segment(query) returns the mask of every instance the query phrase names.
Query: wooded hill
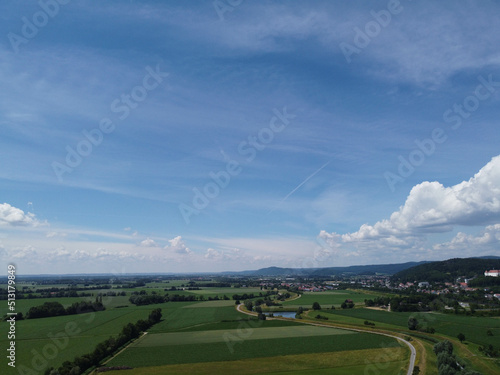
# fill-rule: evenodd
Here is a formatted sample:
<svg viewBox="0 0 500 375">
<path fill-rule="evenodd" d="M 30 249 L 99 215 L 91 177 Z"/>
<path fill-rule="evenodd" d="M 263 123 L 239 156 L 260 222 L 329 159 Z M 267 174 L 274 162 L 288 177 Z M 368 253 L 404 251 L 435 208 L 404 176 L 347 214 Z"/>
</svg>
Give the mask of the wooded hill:
<svg viewBox="0 0 500 375">
<path fill-rule="evenodd" d="M 433 282 L 453 282 L 459 277 L 471 278 L 484 275 L 484 271 L 494 269 L 500 269 L 500 257 L 488 257 L 488 259 L 482 258 L 456 258 L 443 261 L 432 262 L 412 267 L 394 274 L 392 279 L 395 281 L 406 282 L 422 281 Z"/>
</svg>

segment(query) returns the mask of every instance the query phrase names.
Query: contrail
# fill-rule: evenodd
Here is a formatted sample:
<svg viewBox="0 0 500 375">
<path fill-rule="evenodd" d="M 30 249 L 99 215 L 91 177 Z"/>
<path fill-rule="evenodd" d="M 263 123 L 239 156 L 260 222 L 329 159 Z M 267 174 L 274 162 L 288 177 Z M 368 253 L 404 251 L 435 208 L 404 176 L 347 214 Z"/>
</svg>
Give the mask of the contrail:
<svg viewBox="0 0 500 375">
<path fill-rule="evenodd" d="M 323 165 L 313 173 L 309 176 L 296 187 L 281 200 L 275 208 L 268 212 L 268 214 L 272 213 L 277 207 L 278 205 L 282 203 L 287 199 L 294 193 L 309 180 L 313 177 L 318 173 L 330 163 L 330 161 L 329 161 Z"/>
</svg>

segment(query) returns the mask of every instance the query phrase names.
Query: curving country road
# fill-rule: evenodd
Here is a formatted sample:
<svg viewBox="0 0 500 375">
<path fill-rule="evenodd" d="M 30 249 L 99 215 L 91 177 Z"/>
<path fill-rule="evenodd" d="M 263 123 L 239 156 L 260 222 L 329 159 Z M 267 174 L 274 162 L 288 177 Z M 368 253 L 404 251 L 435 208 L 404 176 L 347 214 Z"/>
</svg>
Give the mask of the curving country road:
<svg viewBox="0 0 500 375">
<path fill-rule="evenodd" d="M 385 333 L 353 328 L 346 328 L 342 326 L 328 325 L 319 323 L 299 321 L 300 323 L 324 327 L 334 327 L 340 329 L 375 334 L 382 335 L 396 339 L 402 342 L 408 346 L 411 352 L 409 365 L 407 375 L 411 375 L 413 374 L 416 358 L 416 350 L 414 346 L 408 341 L 400 337 L 393 335 Z M 244 304 L 240 304 L 236 306 L 237 311 L 247 315 L 253 316 L 257 316 L 257 314 L 242 310 Z M 282 320 L 288 320 L 288 318 L 273 317 L 269 319 Z"/>
</svg>

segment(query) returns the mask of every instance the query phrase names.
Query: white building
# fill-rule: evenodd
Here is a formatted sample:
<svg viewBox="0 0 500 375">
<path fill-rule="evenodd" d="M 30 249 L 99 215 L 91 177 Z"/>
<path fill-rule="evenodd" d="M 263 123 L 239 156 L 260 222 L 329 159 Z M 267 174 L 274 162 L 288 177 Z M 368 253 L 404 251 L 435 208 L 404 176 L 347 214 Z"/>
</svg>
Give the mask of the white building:
<svg viewBox="0 0 500 375">
<path fill-rule="evenodd" d="M 499 277 L 500 273 L 500 270 L 489 270 L 488 272 L 488 270 L 484 272 L 484 276 L 486 276 Z"/>
</svg>

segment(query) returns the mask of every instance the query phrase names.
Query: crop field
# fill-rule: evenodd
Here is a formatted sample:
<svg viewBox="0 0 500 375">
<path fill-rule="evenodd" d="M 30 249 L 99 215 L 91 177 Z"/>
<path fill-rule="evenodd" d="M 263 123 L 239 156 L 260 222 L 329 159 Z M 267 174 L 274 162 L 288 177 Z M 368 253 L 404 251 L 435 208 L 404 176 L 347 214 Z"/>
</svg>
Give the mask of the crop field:
<svg viewBox="0 0 500 375">
<path fill-rule="evenodd" d="M 283 302 L 284 307 L 296 306 L 311 307 L 314 302 L 318 302 L 323 307 L 331 307 L 332 304 L 338 307 L 347 299 L 351 299 L 356 304 L 364 304 L 364 299 L 372 299 L 377 295 L 364 293 L 353 291 L 333 291 L 329 292 L 304 292 L 300 298 L 294 300 Z"/>
<path fill-rule="evenodd" d="M 243 327 L 261 328 L 270 327 L 281 327 L 300 326 L 304 325 L 296 321 L 288 320 L 268 320 L 264 321 L 253 318 L 250 321 L 246 318 L 241 318 L 241 320 L 224 321 L 201 324 L 199 324 L 179 330 L 179 332 L 207 331 L 214 330 L 229 330 L 240 329 Z"/>
<path fill-rule="evenodd" d="M 157 346 L 140 346 L 141 342 L 128 348 L 108 363 L 109 366 L 118 366 L 123 365 L 132 367 L 155 366 L 173 364 L 236 360 L 243 359 L 284 355 L 343 351 L 347 350 L 370 349 L 388 347 L 401 347 L 395 339 L 364 333 L 359 333 L 336 335 L 290 337 L 286 338 L 252 339 L 251 330 L 240 330 L 245 333 L 231 336 L 232 331 L 222 334 L 221 341 L 208 343 L 193 343 L 174 346 L 161 344 L 161 340 L 157 340 Z"/>
<path fill-rule="evenodd" d="M 220 297 L 224 295 L 228 296 L 230 298 L 235 294 L 245 294 L 243 293 L 249 294 L 253 293 L 253 294 L 257 295 L 262 292 L 264 294 L 266 291 L 259 288 L 214 288 L 209 287 L 198 290 L 191 290 L 192 293 L 200 295 L 213 296 L 217 295 Z"/>
<path fill-rule="evenodd" d="M 257 373 L 298 375 L 303 374 L 365 374 L 368 365 L 385 363 L 378 373 L 396 375 L 407 366 L 409 351 L 396 340 L 388 337 L 333 328 L 306 325 L 294 320 L 257 320 L 237 311 L 233 300 L 177 302 L 138 306 L 129 302 L 131 291 L 147 290 L 149 295 L 153 289 L 159 293 L 194 295 L 208 297 L 248 293 L 260 294 L 260 288 L 206 288 L 196 291 L 163 291 L 171 283 L 159 283 L 157 289 L 151 285 L 134 289 L 111 289 L 115 292 L 127 291 L 127 296 L 104 296 L 102 300 L 107 309 L 102 312 L 17 321 L 17 362 L 27 374 L 31 369 L 42 374 L 48 366 L 59 367 L 63 362 L 93 351 L 97 344 L 119 333 L 125 325 L 147 318 L 152 309 L 162 309 L 162 321 L 150 328 L 146 334 L 108 362 L 107 366 L 124 365 L 134 367 L 128 374 L 133 375 L 169 373 L 178 374 L 232 373 L 232 366 L 248 366 L 248 370 L 239 367 L 238 374 Z M 315 301 L 324 308 L 318 312 L 308 311 L 311 318 L 318 313 L 329 318 L 329 322 L 334 322 L 364 326 L 365 319 L 375 323 L 377 328 L 407 331 L 407 320 L 412 314 L 424 325 L 435 329 L 436 333 L 455 337 L 461 331 L 472 344 L 497 346 L 500 335 L 500 319 L 427 313 L 394 313 L 366 308 L 338 309 L 343 300 L 350 299 L 359 304 L 376 295 L 355 291 L 305 292 L 299 299 L 285 302 L 281 309 L 288 310 L 301 306 L 310 308 Z M 26 313 L 30 307 L 56 301 L 66 306 L 79 301 L 93 301 L 93 297 L 20 299 L 16 301 L 17 310 Z M 0 325 L 0 345 L 7 345 L 7 323 Z M 6 356 L 0 359 L 0 366 L 6 366 Z M 337 306 L 335 310 L 328 309 L 333 305 Z M 489 329 L 494 336 L 486 335 Z M 396 353 L 388 358 L 386 353 Z M 369 357 L 377 358 L 370 362 Z"/>
<path fill-rule="evenodd" d="M 336 352 L 290 355 L 275 357 L 267 357 L 247 359 L 223 362 L 212 362 L 144 367 L 127 370 L 127 375 L 161 375 L 165 374 L 180 375 L 240 374 L 239 375 L 259 374 L 263 373 L 281 375 L 285 374 L 302 375 L 314 374 L 343 375 L 361 375 L 381 373 L 385 375 L 399 375 L 401 370 L 407 366 L 407 351 L 403 348 L 396 347 L 392 348 L 371 349 Z M 121 371 L 110 371 L 108 375 L 122 375 Z M 385 363 L 380 363 L 382 358 Z"/>
<path fill-rule="evenodd" d="M 358 323 L 367 320 L 377 323 L 382 323 L 403 328 L 407 328 L 407 324 L 409 316 L 414 316 L 425 326 L 434 328 L 436 332 L 456 338 L 457 332 L 462 332 L 467 337 L 465 339 L 481 345 L 486 345 L 490 344 L 497 346 L 499 341 L 500 333 L 500 319 L 485 317 L 474 317 L 450 314 L 430 313 L 413 313 L 407 312 L 403 313 L 395 312 L 389 312 L 362 308 L 360 309 L 336 310 L 322 310 L 321 314 L 325 315 L 333 319 L 337 316 L 341 316 L 355 318 L 359 319 Z M 486 335 L 488 330 L 492 330 L 493 336 Z"/>
<path fill-rule="evenodd" d="M 188 306 L 185 307 L 187 308 L 195 308 L 216 307 L 220 307 L 235 306 L 235 301 L 233 300 L 215 300 L 213 301 L 206 301 L 202 302 L 194 303 Z"/>
<path fill-rule="evenodd" d="M 150 329 L 149 332 L 154 333 L 167 332 L 171 332 L 202 324 L 218 322 L 225 320 L 236 320 L 242 318 L 242 314 L 237 312 L 234 306 L 229 306 L 225 307 L 188 308 L 171 308 L 162 312 L 164 317 L 163 321 L 157 324 Z M 176 302 L 155 306 L 175 305 L 174 307 L 182 303 Z M 183 305 L 188 307 L 188 304 Z"/>
<path fill-rule="evenodd" d="M 16 325 L 17 348 L 16 355 L 18 363 L 32 369 L 34 368 L 33 363 L 43 369 L 47 363 L 51 366 L 59 366 L 66 360 L 71 360 L 76 356 L 91 352 L 99 342 L 119 333 L 124 325 L 132 321 L 148 318 L 149 311 L 142 309 L 115 309 L 94 313 L 64 316 L 18 321 Z M 1 346 L 7 348 L 7 324 L 2 324 L 1 338 L 0 342 Z M 2 356 L 0 360 L 0 366 L 6 366 L 7 357 Z"/>
<path fill-rule="evenodd" d="M 149 347 L 192 344 L 222 342 L 226 340 L 226 337 L 238 337 L 242 329 L 234 329 L 232 330 L 217 330 L 186 332 L 180 332 L 153 334 L 149 334 L 135 346 L 140 347 Z M 272 339 L 313 336 L 327 336 L 356 334 L 355 332 L 345 330 L 307 325 L 302 325 L 293 327 L 253 328 L 248 330 L 245 334 L 245 339 L 257 340 L 264 339 Z"/>
</svg>

